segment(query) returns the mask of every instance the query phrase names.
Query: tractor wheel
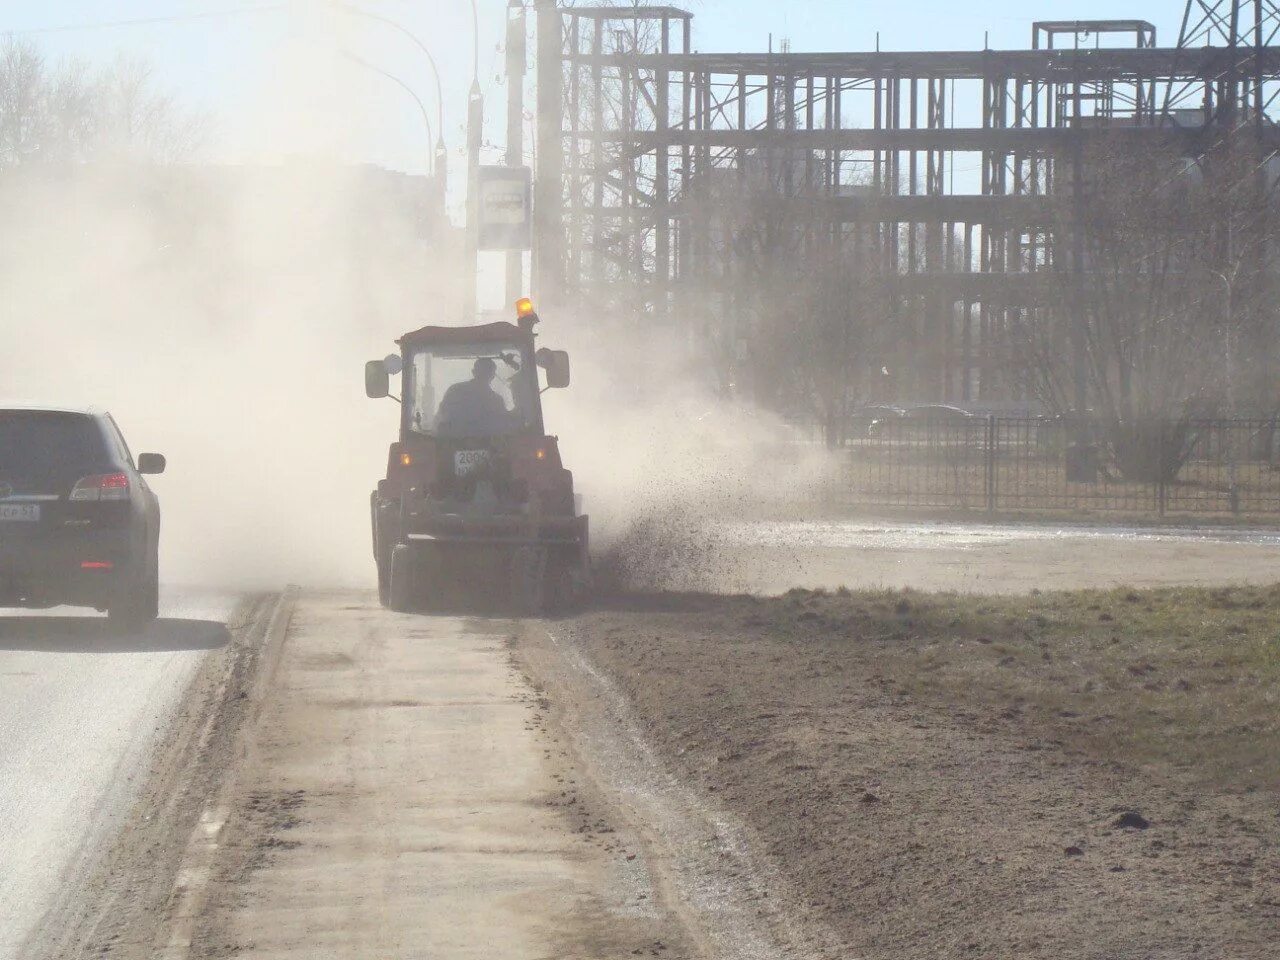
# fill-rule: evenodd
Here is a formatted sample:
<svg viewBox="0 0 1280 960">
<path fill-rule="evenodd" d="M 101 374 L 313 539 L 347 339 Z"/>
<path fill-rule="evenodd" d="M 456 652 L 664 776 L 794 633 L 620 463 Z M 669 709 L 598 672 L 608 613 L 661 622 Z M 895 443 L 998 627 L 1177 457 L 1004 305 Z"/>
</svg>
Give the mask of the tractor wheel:
<svg viewBox="0 0 1280 960">
<path fill-rule="evenodd" d="M 386 552 L 380 550 L 376 556 L 377 577 L 379 601 L 382 606 L 388 607 L 390 603 L 391 577 L 391 560 Z"/>
<path fill-rule="evenodd" d="M 580 594 L 577 581 L 571 568 L 565 564 L 558 564 L 553 567 L 549 567 L 547 575 L 547 593 L 545 610 L 550 616 L 564 616 L 577 612 L 580 600 Z"/>
<path fill-rule="evenodd" d="M 417 606 L 417 590 L 418 582 L 416 558 L 411 547 L 405 544 L 398 544 L 391 551 L 388 585 L 387 606 L 394 611 L 405 613 L 414 612 Z"/>
<path fill-rule="evenodd" d="M 378 512 L 378 501 L 376 492 L 371 495 L 371 522 L 372 544 L 377 574 L 378 593 L 380 604 L 385 607 L 389 605 L 391 552 L 384 544 L 387 538 L 386 531 L 380 528 Z"/>
<path fill-rule="evenodd" d="M 439 549 L 429 547 L 417 556 L 416 573 L 418 608 L 425 611 L 437 612 L 445 602 L 444 578 L 445 568 Z"/>
<path fill-rule="evenodd" d="M 547 576 L 548 568 L 546 550 L 536 547 L 519 547 L 514 553 L 512 560 L 511 580 L 513 605 L 518 616 L 538 616 L 545 612 L 547 604 Z"/>
</svg>

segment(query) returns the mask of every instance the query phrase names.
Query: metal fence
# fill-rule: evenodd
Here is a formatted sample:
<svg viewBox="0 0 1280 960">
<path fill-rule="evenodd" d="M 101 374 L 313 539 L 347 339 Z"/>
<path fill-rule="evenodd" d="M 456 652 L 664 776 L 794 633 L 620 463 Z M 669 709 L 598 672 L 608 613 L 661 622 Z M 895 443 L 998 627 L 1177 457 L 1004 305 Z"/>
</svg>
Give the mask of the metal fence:
<svg viewBox="0 0 1280 960">
<path fill-rule="evenodd" d="M 1049 418 L 974 417 L 939 420 L 890 419 L 866 425 L 843 442 L 839 497 L 861 504 L 909 507 L 962 508 L 992 512 L 1041 511 L 1112 511 L 1133 514 L 1280 515 L 1280 423 L 1275 419 L 1249 419 L 1146 422 L 1120 433 L 1093 422 L 1072 422 Z"/>
</svg>

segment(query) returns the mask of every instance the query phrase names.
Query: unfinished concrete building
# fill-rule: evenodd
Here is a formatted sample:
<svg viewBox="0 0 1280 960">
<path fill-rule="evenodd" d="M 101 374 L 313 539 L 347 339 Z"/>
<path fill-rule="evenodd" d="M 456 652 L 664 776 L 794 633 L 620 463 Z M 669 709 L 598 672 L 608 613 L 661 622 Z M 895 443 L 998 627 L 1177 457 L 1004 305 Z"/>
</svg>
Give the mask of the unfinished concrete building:
<svg viewBox="0 0 1280 960">
<path fill-rule="evenodd" d="M 597 315 L 725 330 L 734 324 L 735 252 L 719 235 L 721 183 L 758 179 L 792 203 L 821 210 L 812 228 L 842 245 L 850 258 L 874 257 L 892 281 L 905 350 L 913 350 L 911 399 L 998 405 L 1024 399 L 1025 387 L 1009 374 L 1009 327 L 1040 315 L 1062 319 L 1061 274 L 1082 269 L 1055 199 L 1080 186 L 1082 146 L 1099 134 L 1178 142 L 1191 155 L 1220 129 L 1252 124 L 1261 149 L 1273 152 L 1278 142 L 1273 109 L 1280 80 L 1279 16 L 1269 0 L 1191 1 L 1176 45 L 1158 46 L 1155 27 L 1141 20 L 1037 22 L 1024 50 L 813 53 L 693 53 L 692 15 L 675 7 L 539 7 L 537 244 L 534 282 L 543 295 Z"/>
</svg>

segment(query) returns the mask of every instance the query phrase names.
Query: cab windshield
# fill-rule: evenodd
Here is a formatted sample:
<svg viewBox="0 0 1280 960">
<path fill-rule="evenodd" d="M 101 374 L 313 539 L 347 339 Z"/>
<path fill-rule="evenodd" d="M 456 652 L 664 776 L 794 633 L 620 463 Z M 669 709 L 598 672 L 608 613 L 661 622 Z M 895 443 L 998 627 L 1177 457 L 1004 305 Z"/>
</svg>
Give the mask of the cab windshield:
<svg viewBox="0 0 1280 960">
<path fill-rule="evenodd" d="M 513 344 L 481 344 L 437 347 L 413 353 L 407 369 L 409 380 L 406 391 L 408 426 L 413 433 L 446 437 L 479 437 L 513 435 L 531 428 L 534 404 L 530 379 L 519 347 Z"/>
</svg>

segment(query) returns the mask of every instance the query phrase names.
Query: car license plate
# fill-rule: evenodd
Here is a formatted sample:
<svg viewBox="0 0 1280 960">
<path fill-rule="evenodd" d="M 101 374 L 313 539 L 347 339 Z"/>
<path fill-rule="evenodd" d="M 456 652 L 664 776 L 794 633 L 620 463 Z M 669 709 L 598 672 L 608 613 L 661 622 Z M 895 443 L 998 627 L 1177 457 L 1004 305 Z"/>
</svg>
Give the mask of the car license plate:
<svg viewBox="0 0 1280 960">
<path fill-rule="evenodd" d="M 455 452 L 454 460 L 455 464 L 455 475 L 460 476 L 465 476 L 478 471 L 490 463 L 490 450 L 460 450 Z"/>
<path fill-rule="evenodd" d="M 37 504 L 15 503 L 0 503 L 0 521 L 27 522 L 39 522 L 41 514 L 41 507 Z"/>
</svg>

